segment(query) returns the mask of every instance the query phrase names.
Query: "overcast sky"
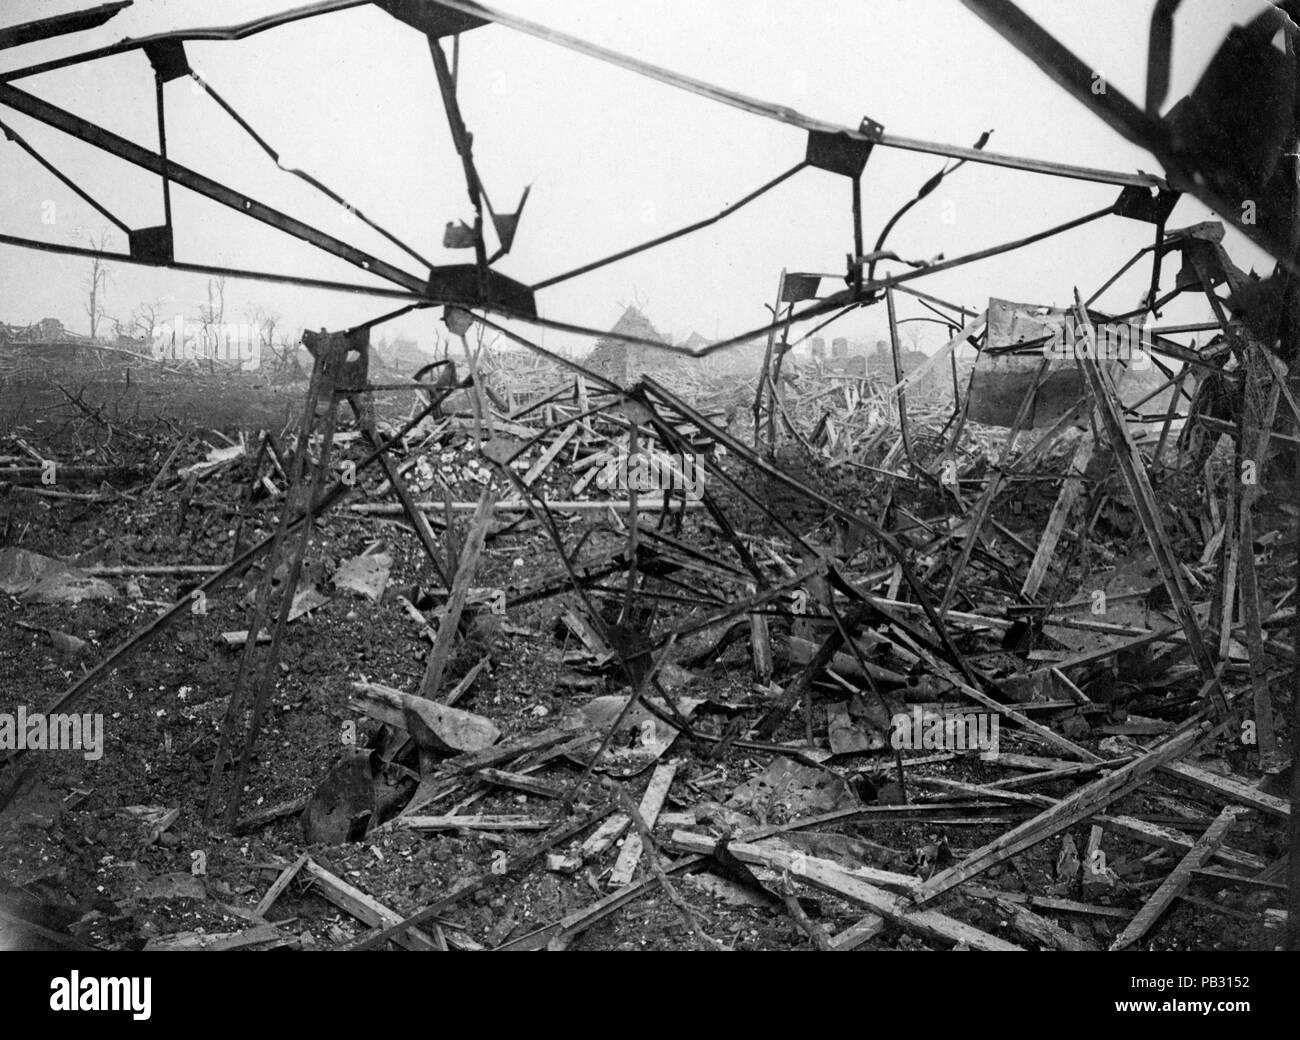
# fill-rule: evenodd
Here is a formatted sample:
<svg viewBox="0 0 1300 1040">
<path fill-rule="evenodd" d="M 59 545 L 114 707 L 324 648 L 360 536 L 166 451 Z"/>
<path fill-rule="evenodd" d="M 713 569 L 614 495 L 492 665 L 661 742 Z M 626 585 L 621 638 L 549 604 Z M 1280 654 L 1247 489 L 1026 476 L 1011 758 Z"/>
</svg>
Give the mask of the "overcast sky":
<svg viewBox="0 0 1300 1040">
<path fill-rule="evenodd" d="M 856 126 L 865 114 L 898 135 L 969 146 L 991 129 L 990 150 L 1119 170 L 1161 172 L 1156 160 L 1109 129 L 955 0 L 674 0 L 600 4 L 575 0 L 498 0 L 502 8 L 643 59 L 835 122 Z M 803 158 L 806 133 L 713 103 L 505 28 L 489 24 L 462 37 L 459 93 L 485 186 L 498 210 L 510 210 L 527 184 L 533 188 L 513 250 L 497 267 L 527 284 L 710 215 Z M 441 249 L 444 223 L 472 216 L 423 35 L 369 5 L 285 26 L 243 41 L 188 44 L 189 61 L 271 144 L 436 263 L 465 263 L 473 252 Z M 807 169 L 738 214 L 702 232 L 538 294 L 544 316 L 607 329 L 633 299 L 665 334 L 724 336 L 762 324 L 781 269 L 840 272 L 853 245 L 848 180 Z M 1108 205 L 1120 189 L 969 163 L 903 219 L 888 244 L 905 258 L 951 257 L 1021 236 Z M 166 86 L 170 157 L 424 277 L 417 263 L 271 162 L 210 99 L 182 79 Z M 1151 225 L 1111 217 L 1024 250 L 923 280 L 917 287 L 981 310 L 989 296 L 1058 305 L 1071 303 L 1074 286 L 1087 296 L 1151 238 Z M 357 282 L 370 280 L 353 266 L 183 190 L 172 189 L 177 259 Z M 1024 0 L 1020 5 L 1133 100 L 1142 101 L 1151 0 Z M 152 149 L 157 145 L 151 68 L 141 51 L 21 80 L 16 85 Z M 0 232 L 42 240 L 83 244 L 107 223 L 12 144 L 0 140 Z M 96 30 L 0 52 L 5 70 L 159 30 L 231 24 L 291 6 L 274 0 L 135 0 L 134 6 Z M 156 178 L 0 106 L 0 116 L 132 227 L 163 222 Z M 21 324 L 51 315 L 84 333 L 87 261 L 0 245 L 0 320 Z M 393 309 L 392 301 L 234 281 L 227 288 L 227 321 L 238 321 L 254 303 L 278 311 L 293 327 L 343 327 Z M 1176 20 L 1170 104 L 1191 88 L 1231 24 L 1249 20 L 1263 0 L 1185 0 Z M 204 278 L 118 263 L 108 289 L 108 313 L 124 319 L 142 301 L 161 301 L 161 313 L 193 316 L 204 299 Z M 878 147 L 863 177 L 865 242 L 944 160 Z M 91 0 L 5 0 L 0 25 L 92 6 Z M 825 334 L 874 339 L 884 328 L 883 306 L 853 313 Z M 1136 306 L 1149 274 L 1145 263 L 1100 301 L 1115 313 Z M 438 311 L 426 311 L 384 328 L 431 342 Z M 1239 265 L 1269 271 L 1271 263 L 1231 230 L 1227 246 Z M 1172 228 L 1211 218 L 1203 205 L 1184 197 L 1170 221 Z M 1205 308 L 1188 301 L 1167 309 L 1165 321 L 1205 321 Z M 586 351 L 586 340 L 534 331 L 548 347 Z M 901 302 L 902 316 L 925 313 L 911 302 Z"/>
</svg>

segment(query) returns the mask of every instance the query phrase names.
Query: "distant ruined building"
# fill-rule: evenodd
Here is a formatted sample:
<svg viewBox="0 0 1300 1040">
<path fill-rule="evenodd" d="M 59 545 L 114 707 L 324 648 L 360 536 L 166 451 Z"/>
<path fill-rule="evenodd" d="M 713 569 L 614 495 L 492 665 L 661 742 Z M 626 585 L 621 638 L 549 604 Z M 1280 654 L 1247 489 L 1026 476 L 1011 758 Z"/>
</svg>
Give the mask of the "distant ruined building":
<svg viewBox="0 0 1300 1040">
<path fill-rule="evenodd" d="M 681 345 L 693 352 L 697 352 L 702 348 L 708 345 L 709 340 L 697 331 L 692 331 L 690 335 Z"/>
<path fill-rule="evenodd" d="M 888 342 L 882 339 L 876 341 L 873 349 L 869 352 L 865 344 L 838 337 L 831 342 L 831 358 L 825 359 L 824 340 L 821 355 L 824 372 L 846 376 L 867 377 L 886 385 L 896 384 L 893 355 Z M 924 392 L 940 388 L 948 372 L 947 366 L 939 366 L 929 372 L 912 388 L 912 392 Z M 899 354 L 903 375 L 909 374 L 926 362 L 928 356 L 923 351 L 902 349 Z M 819 356 L 814 349 L 814 361 Z"/>
<path fill-rule="evenodd" d="M 78 343 L 84 341 L 86 337 L 69 332 L 58 318 L 47 317 L 28 326 L 19 326 L 0 323 L 0 342 L 13 343 L 31 343 L 50 344 L 62 342 Z"/>
<path fill-rule="evenodd" d="M 629 343 L 614 337 L 625 336 L 651 340 L 668 345 L 671 341 L 659 332 L 636 306 L 630 304 L 608 335 L 599 340 L 585 362 L 586 367 L 623 387 L 633 384 L 644 374 L 654 375 L 667 373 L 677 368 L 684 360 L 682 355 L 641 343 Z"/>
<path fill-rule="evenodd" d="M 87 362 L 95 357 L 95 342 L 88 337 L 71 332 L 57 318 L 45 318 L 29 325 L 11 325 L 0 321 L 0 380 L 35 378 L 44 376 L 55 366 Z"/>
</svg>

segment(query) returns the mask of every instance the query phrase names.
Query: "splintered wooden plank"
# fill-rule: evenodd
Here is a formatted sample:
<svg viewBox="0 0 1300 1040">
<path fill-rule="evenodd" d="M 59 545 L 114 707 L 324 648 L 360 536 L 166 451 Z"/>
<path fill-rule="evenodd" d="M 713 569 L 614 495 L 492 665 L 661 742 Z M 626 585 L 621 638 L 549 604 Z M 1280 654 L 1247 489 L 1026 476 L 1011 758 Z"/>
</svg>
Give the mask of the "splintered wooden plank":
<svg viewBox="0 0 1300 1040">
<path fill-rule="evenodd" d="M 1043 389 L 1049 376 L 1050 360 L 1044 356 L 1026 387 L 1010 427 L 1001 455 L 972 511 L 968 514 L 963 523 L 966 533 L 957 560 L 952 566 L 948 582 L 940 601 L 939 614 L 946 613 L 957 591 L 960 580 L 976 545 L 982 541 L 982 530 L 992 504 L 1008 474 L 1008 465 L 1013 447 L 1026 424 L 1032 427 L 1039 392 Z M 977 404 L 985 395 L 977 391 L 973 374 L 970 395 L 972 404 Z M 982 354 L 976 370 L 987 356 Z M 991 301 L 990 320 L 994 314 Z M 1017 358 L 1007 358 L 1014 365 Z M 992 363 L 997 364 L 999 359 L 994 358 Z M 993 419 L 996 425 L 1004 424 Z M 991 417 L 982 420 L 989 422 Z"/>
<path fill-rule="evenodd" d="M 1255 562 L 1254 505 L 1261 488 L 1262 473 L 1257 472 L 1255 480 L 1240 486 L 1238 566 L 1241 605 L 1252 685 L 1257 748 L 1261 761 L 1266 762 L 1274 756 L 1277 747 L 1271 691 L 1266 668 L 1258 579 Z M 1250 460 L 1259 470 L 1265 466 L 1282 382 L 1265 380 L 1265 373 L 1273 356 L 1252 340 L 1241 356 L 1245 370 L 1245 380 L 1240 461 Z"/>
<path fill-rule="evenodd" d="M 1225 807 L 1109 947 L 1110 951 L 1122 950 L 1141 939 L 1191 880 L 1192 872 L 1206 863 L 1215 848 L 1222 842 L 1228 830 L 1246 811 L 1243 807 L 1230 805 Z"/>
<path fill-rule="evenodd" d="M 677 761 L 657 765 L 641 801 L 639 812 L 648 829 L 653 828 L 663 805 L 679 765 Z M 631 881 L 644 849 L 641 836 L 639 832 L 627 836 L 608 882 L 611 887 L 628 885 Z"/>
<path fill-rule="evenodd" d="M 934 875 L 916 890 L 917 903 L 928 902 L 949 889 L 1051 836 L 1086 819 L 1137 786 L 1148 773 L 1188 752 L 1202 736 L 1200 729 L 1191 729 L 1180 734 L 1108 775 L 1088 783 L 1037 816 L 1028 820 L 968 855 L 963 861 Z"/>
<path fill-rule="evenodd" d="M 630 817 L 623 814 L 614 814 L 601 824 L 581 845 L 579 852 L 584 862 L 595 858 L 607 850 L 627 829 L 631 823 Z"/>
<path fill-rule="evenodd" d="M 1150 822 L 1127 816 L 1100 816 L 1095 818 L 1109 829 L 1120 835 L 1177 852 L 1184 853 L 1192 847 L 1193 841 L 1180 831 Z M 1225 846 L 1221 846 L 1211 855 L 1214 860 L 1242 871 L 1256 873 L 1265 869 L 1266 862 L 1256 855 Z"/>
<path fill-rule="evenodd" d="M 561 620 L 577 637 L 588 652 L 594 657 L 601 660 L 610 659 L 614 652 L 592 623 L 576 610 L 570 608 L 561 616 Z"/>
<path fill-rule="evenodd" d="M 1221 575 L 1222 573 L 1219 625 L 1218 660 L 1227 660 L 1232 644 L 1241 542 L 1239 538 L 1239 514 L 1240 490 L 1237 480 L 1231 479 L 1225 494 L 1225 516 L 1223 527 Z"/>
<path fill-rule="evenodd" d="M 1039 542 L 1038 547 L 1021 591 L 1023 595 L 1032 600 L 1037 594 L 1047 573 L 1061 535 L 1083 488 L 1082 476 L 1093 454 L 1094 442 L 1092 435 L 1088 433 L 1079 441 L 1068 467 L 1069 476 L 1064 482 Z"/>
<path fill-rule="evenodd" d="M 1250 784 L 1237 778 L 1218 775 L 1202 768 L 1183 763 L 1171 763 L 1163 767 L 1164 772 L 1181 778 L 1228 801 L 1287 819 L 1290 814 L 1290 805 L 1286 800 L 1267 794 Z"/>
<path fill-rule="evenodd" d="M 1056 661 L 1051 667 L 1055 670 L 1063 672 L 1079 668 L 1138 649 L 1156 641 L 1179 642 L 1181 634 L 1176 626 L 1170 626 L 1133 636 L 1125 641 L 1082 652 Z"/>
<path fill-rule="evenodd" d="M 257 905 L 254 911 L 259 917 L 264 917 L 284 890 L 305 864 L 309 858 L 307 854 L 303 853 L 291 864 L 282 871 Z"/>
<path fill-rule="evenodd" d="M 651 874 L 639 882 L 619 889 L 586 906 L 582 907 L 535 931 L 502 944 L 495 950 L 518 952 L 552 948 L 552 943 L 561 948 L 577 935 L 622 907 L 648 893 L 661 883 L 658 876 Z M 667 876 L 678 875 L 699 864 L 702 858 L 698 856 L 689 856 L 666 868 L 664 872 Z"/>
<path fill-rule="evenodd" d="M 1073 952 L 1094 952 L 1098 949 L 1095 944 L 1079 938 L 1053 921 L 1038 914 L 1027 907 L 998 897 L 995 902 L 1001 910 L 1009 916 L 1013 927 L 1024 935 L 1035 941 L 1055 949 Z"/>
<path fill-rule="evenodd" d="M 574 392 L 579 415 L 585 415 L 590 409 L 588 394 L 585 378 L 580 374 L 575 377 Z M 582 418 L 580 440 L 584 444 L 591 440 L 594 434 L 588 418 Z"/>
<path fill-rule="evenodd" d="M 240 819 L 232 832 L 238 835 L 249 833 L 285 816 L 301 813 L 310 801 L 310 796 L 306 795 L 274 804 Z"/>
<path fill-rule="evenodd" d="M 749 614 L 749 620 L 753 676 L 756 683 L 766 686 L 770 682 L 773 674 L 773 656 L 767 617 L 758 612 Z"/>
<path fill-rule="evenodd" d="M 1108 376 L 1094 360 L 1085 358 L 1079 362 L 1089 382 L 1095 406 L 1109 437 L 1114 455 L 1139 516 L 1150 547 L 1188 643 L 1193 660 L 1205 681 L 1208 701 L 1221 717 L 1227 714 L 1227 707 L 1201 626 L 1193 608 L 1185 576 L 1166 534 L 1156 499 L 1148 478 L 1144 462 L 1119 411 L 1116 391 Z"/>
<path fill-rule="evenodd" d="M 249 946 L 278 941 L 284 941 L 287 937 L 273 924 L 269 923 L 255 926 L 242 932 L 220 938 L 204 947 L 207 952 L 216 952 L 240 949 Z"/>
<path fill-rule="evenodd" d="M 1127 910 L 1122 908 L 1085 903 L 1070 899 L 1032 895 L 988 888 L 984 886 L 972 884 L 963 889 L 964 894 L 980 898 L 1027 906 L 1031 909 L 1044 909 L 1062 912 L 1117 918 L 1127 921 L 1133 915 Z"/>
<path fill-rule="evenodd" d="M 469 814 L 463 815 L 413 815 L 401 817 L 400 825 L 408 829 L 424 831 L 451 830 L 509 831 L 544 831 L 549 825 L 546 819 L 513 814 Z"/>
<path fill-rule="evenodd" d="M 324 898 L 357 919 L 370 926 L 388 926 L 401 921 L 401 916 L 375 899 L 308 858 L 301 871 L 310 877 Z M 420 929 L 413 929 L 394 937 L 394 941 L 405 948 L 415 950 L 445 950 L 445 944 L 441 945 Z"/>
<path fill-rule="evenodd" d="M 534 464 L 523 477 L 522 481 L 525 486 L 531 485 L 551 464 L 559 453 L 579 429 L 578 424 L 570 424 L 561 434 L 554 439 Z"/>
<path fill-rule="evenodd" d="M 473 772 L 482 768 L 500 765 L 526 754 L 550 748 L 580 736 L 573 731 L 553 728 L 540 732 L 512 737 L 478 751 L 468 752 L 445 760 L 439 764 L 439 768 L 448 772 Z"/>
<path fill-rule="evenodd" d="M 790 850 L 749 843 L 733 842 L 728 844 L 727 851 L 745 863 L 790 872 L 794 877 L 865 907 L 908 930 L 929 938 L 953 944 L 964 944 L 976 950 L 1018 951 L 1023 948 L 936 911 L 917 909 L 906 896 L 887 891 L 846 872 L 837 863 Z M 677 830 L 671 838 L 674 846 L 706 854 L 711 853 L 716 844 L 710 837 Z"/>
<path fill-rule="evenodd" d="M 442 703 L 448 706 L 453 706 L 471 687 L 479 675 L 491 662 L 490 655 L 486 655 L 471 667 L 451 691 L 442 699 Z"/>
<path fill-rule="evenodd" d="M 452 592 L 446 605 L 445 613 L 439 625 L 435 643 L 429 655 L 425 673 L 420 686 L 419 696 L 426 699 L 434 698 L 441 684 L 444 671 L 452 650 L 473 577 L 492 517 L 495 496 L 490 487 L 484 489 L 466 539 L 452 585 Z"/>
<path fill-rule="evenodd" d="M 569 840 L 588 827 L 598 823 L 608 816 L 612 807 L 610 803 L 604 803 L 557 824 L 533 842 L 517 848 L 504 864 L 504 874 L 500 873 L 497 865 L 459 884 L 440 898 L 396 923 L 383 927 L 342 946 L 340 950 L 364 950 L 376 948 L 404 933 L 412 927 L 431 921 L 474 893 L 500 884 L 504 878 L 515 876 L 529 869 L 553 847 Z"/>
<path fill-rule="evenodd" d="M 873 913 L 867 915 L 832 938 L 832 947 L 839 952 L 851 951 L 878 935 L 885 927 L 885 920 L 882 916 Z"/>
<path fill-rule="evenodd" d="M 564 788 L 558 783 L 528 776 L 520 773 L 510 772 L 492 768 L 485 768 L 478 771 L 477 775 L 484 780 L 495 785 L 521 791 L 541 797 L 552 798 L 560 797 L 564 792 Z"/>
<path fill-rule="evenodd" d="M 956 671 L 937 657 L 918 645 L 913 645 L 917 654 L 932 670 L 950 682 L 967 697 L 1021 726 L 1054 746 L 1078 759 L 1088 762 L 1101 762 L 1102 758 L 1086 748 L 1076 744 L 1047 727 L 1037 723 L 1008 705 L 996 701 L 981 691 L 967 684 Z"/>
<path fill-rule="evenodd" d="M 241 932 L 226 932 L 210 933 L 190 931 L 180 932 L 150 940 L 144 948 L 146 952 L 226 951 L 270 943 L 284 945 L 297 941 L 281 933 L 274 924 L 262 924 Z"/>
</svg>

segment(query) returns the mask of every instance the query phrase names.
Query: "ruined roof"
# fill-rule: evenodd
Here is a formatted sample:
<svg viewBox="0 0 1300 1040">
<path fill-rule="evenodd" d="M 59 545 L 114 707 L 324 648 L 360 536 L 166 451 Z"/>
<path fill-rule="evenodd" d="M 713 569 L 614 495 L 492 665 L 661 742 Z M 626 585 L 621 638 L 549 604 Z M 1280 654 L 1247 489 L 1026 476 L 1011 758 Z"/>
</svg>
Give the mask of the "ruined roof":
<svg viewBox="0 0 1300 1040">
<path fill-rule="evenodd" d="M 597 350 L 606 345 L 624 345 L 623 341 L 613 337 L 624 336 L 655 340 L 665 344 L 671 343 L 667 336 L 662 335 L 635 305 L 629 305 L 610 331 L 614 335 L 601 338 L 596 345 Z"/>
<path fill-rule="evenodd" d="M 589 368 L 621 383 L 632 381 L 643 371 L 671 367 L 678 359 L 678 355 L 657 349 L 653 346 L 637 343 L 628 343 L 618 338 L 623 336 L 654 340 L 667 346 L 671 341 L 656 329 L 636 305 L 629 305 L 610 331 L 611 335 L 600 338 L 586 361 Z"/>
</svg>

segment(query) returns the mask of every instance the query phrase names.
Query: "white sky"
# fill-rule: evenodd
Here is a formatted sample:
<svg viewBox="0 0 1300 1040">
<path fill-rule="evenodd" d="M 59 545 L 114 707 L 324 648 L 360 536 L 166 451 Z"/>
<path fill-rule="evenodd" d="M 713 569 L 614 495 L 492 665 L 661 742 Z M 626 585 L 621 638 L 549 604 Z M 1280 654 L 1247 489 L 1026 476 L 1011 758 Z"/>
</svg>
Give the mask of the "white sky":
<svg viewBox="0 0 1300 1040">
<path fill-rule="evenodd" d="M 991 128 L 990 150 L 1120 170 L 1161 171 L 1152 156 L 1124 141 L 955 0 L 653 0 L 634 5 L 557 0 L 499 0 L 500 7 L 620 51 L 828 120 L 855 126 L 867 114 L 895 134 L 968 146 Z M 459 92 L 483 180 L 498 210 L 511 210 L 525 185 L 534 185 L 512 253 L 496 266 L 526 284 L 710 215 L 804 157 L 804 132 L 738 112 L 496 25 L 462 37 Z M 186 44 L 191 64 L 275 147 L 436 263 L 466 263 L 473 252 L 440 248 L 444 223 L 472 216 L 423 35 L 373 6 L 296 23 L 243 41 Z M 658 328 L 680 340 L 694 329 L 713 339 L 762 324 L 781 269 L 840 272 L 852 247 L 849 181 L 808 169 L 715 227 L 538 294 L 539 311 L 548 317 L 607 329 L 635 297 Z M 951 257 L 1040 230 L 1113 202 L 1120 189 L 968 163 L 904 218 L 887 244 L 907 258 Z M 271 162 L 215 104 L 181 79 L 167 86 L 169 156 L 423 277 L 417 263 Z M 1068 305 L 1075 285 L 1086 296 L 1152 237 L 1151 225 L 1111 217 L 1039 245 L 916 282 L 918 288 L 979 309 L 993 297 Z M 363 271 L 173 186 L 177 259 L 365 283 Z M 1021 0 L 1023 8 L 1133 100 L 1142 102 L 1151 0 Z M 157 145 L 151 68 L 138 52 L 18 81 L 16 85 L 152 149 Z M 11 143 L 0 140 L 0 232 L 81 245 L 109 225 Z M 291 6 L 290 0 L 140 0 L 97 30 L 0 52 L 5 70 L 164 29 L 226 25 Z M 156 178 L 0 106 L 0 116 L 130 226 L 163 222 Z M 84 333 L 87 260 L 0 246 L 0 320 L 21 324 L 51 315 Z M 229 283 L 226 319 L 238 322 L 252 303 L 268 306 L 294 327 L 343 327 L 395 308 L 395 302 L 251 282 Z M 1190 89 L 1231 24 L 1249 20 L 1263 0 L 1185 0 L 1176 22 L 1170 104 Z M 876 148 L 863 177 L 865 242 L 943 161 L 940 157 Z M 204 277 L 117 264 L 109 287 L 108 312 L 125 320 L 138 302 L 160 300 L 162 313 L 193 316 L 204 299 Z M 92 0 L 5 0 L 0 19 L 6 25 L 94 5 Z M 886 327 L 883 305 L 853 314 L 824 333 L 873 340 Z M 1099 303 L 1116 312 L 1135 306 L 1150 274 L 1145 262 Z M 376 335 L 405 331 L 428 345 L 440 308 L 383 327 Z M 1268 271 L 1272 263 L 1231 230 L 1226 243 L 1239 266 Z M 1175 228 L 1213 217 L 1200 203 L 1184 197 L 1169 223 Z M 552 349 L 587 350 L 590 342 L 534 329 L 531 335 Z M 1206 320 L 1205 306 L 1181 302 L 1166 310 L 1165 322 Z M 46 200 L 56 203 L 56 223 L 41 222 Z M 926 312 L 900 298 L 902 317 Z"/>
</svg>

